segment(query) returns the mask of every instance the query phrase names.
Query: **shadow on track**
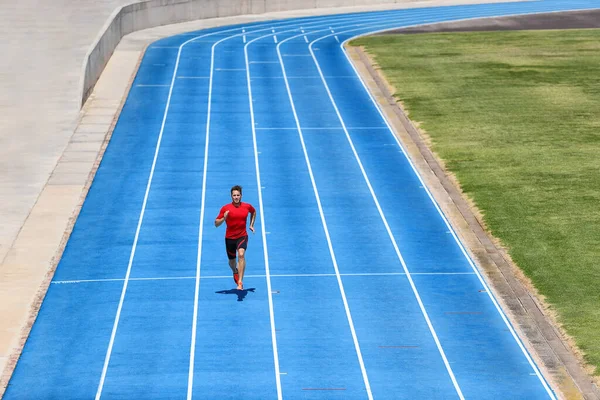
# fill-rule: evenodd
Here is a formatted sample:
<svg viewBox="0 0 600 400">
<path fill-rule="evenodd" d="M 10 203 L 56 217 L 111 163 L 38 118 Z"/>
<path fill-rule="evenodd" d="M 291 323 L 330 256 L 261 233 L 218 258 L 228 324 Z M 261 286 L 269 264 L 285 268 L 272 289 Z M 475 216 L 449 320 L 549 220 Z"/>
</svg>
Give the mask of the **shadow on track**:
<svg viewBox="0 0 600 400">
<path fill-rule="evenodd" d="M 247 296 L 248 292 L 253 292 L 254 294 L 255 288 L 250 288 L 248 289 L 239 290 L 237 289 L 231 289 L 227 290 L 217 291 L 214 293 L 223 294 L 234 294 L 238 296 L 237 302 L 238 301 L 243 301 L 246 296 Z"/>
</svg>

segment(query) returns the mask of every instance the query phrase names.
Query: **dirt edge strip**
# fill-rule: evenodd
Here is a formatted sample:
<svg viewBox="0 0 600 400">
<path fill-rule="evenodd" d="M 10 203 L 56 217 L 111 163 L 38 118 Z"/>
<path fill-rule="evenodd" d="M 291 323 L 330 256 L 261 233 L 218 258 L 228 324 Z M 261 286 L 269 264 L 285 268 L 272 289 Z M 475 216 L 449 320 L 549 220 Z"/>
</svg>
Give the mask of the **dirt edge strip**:
<svg viewBox="0 0 600 400">
<path fill-rule="evenodd" d="M 124 94 L 110 125 L 89 175 L 80 195 L 79 201 L 70 218 L 58 248 L 54 256 L 51 261 L 50 266 L 38 290 L 30 309 L 28 321 L 25 326 L 21 329 L 19 342 L 10 355 L 9 360 L 3 371 L 0 371 L 0 400 L 2 399 L 9 384 L 11 378 L 36 319 L 44 299 L 76 222 L 80 213 L 95 176 L 113 133 L 117 122 L 128 96 L 147 48 L 147 45 L 141 52 Z M 86 111 L 80 112 L 79 121 L 84 117 Z M 87 109 L 84 104 L 83 110 Z M 76 124 L 79 126 L 80 122 Z"/>
<path fill-rule="evenodd" d="M 479 269 L 483 274 L 487 283 L 530 354 L 559 397 L 569 400 L 579 399 L 600 400 L 600 391 L 581 365 L 582 361 L 576 355 L 576 349 L 572 349 L 562 336 L 560 328 L 550 316 L 545 315 L 543 307 L 534 294 L 527 290 L 521 279 L 526 279 L 503 249 L 496 246 L 495 239 L 488 234 L 477 217 L 476 213 L 445 171 L 416 128 L 393 97 L 386 80 L 375 68 L 370 58 L 361 48 L 346 46 L 348 54 L 364 82 L 384 113 L 394 132 L 405 148 L 409 157 L 430 189 L 433 196 Z"/>
</svg>

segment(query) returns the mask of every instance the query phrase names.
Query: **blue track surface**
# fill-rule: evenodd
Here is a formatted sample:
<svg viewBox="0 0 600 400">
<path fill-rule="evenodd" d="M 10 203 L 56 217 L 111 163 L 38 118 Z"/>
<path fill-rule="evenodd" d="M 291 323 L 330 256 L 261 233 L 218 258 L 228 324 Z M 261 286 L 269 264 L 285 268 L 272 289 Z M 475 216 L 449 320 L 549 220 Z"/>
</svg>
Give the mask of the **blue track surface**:
<svg viewBox="0 0 600 400">
<path fill-rule="evenodd" d="M 148 48 L 107 150 L 4 398 L 11 399 L 278 399 L 547 399 L 555 396 L 531 360 L 387 126 L 346 57 L 340 43 L 355 36 L 383 29 L 458 19 L 597 7 L 599 2 L 564 0 L 416 9 L 287 20 L 219 28 L 163 39 Z M 250 237 L 245 291 L 236 291 L 227 264 L 223 240 L 224 228 L 214 229 L 213 221 L 222 205 L 230 201 L 229 188 L 236 183 L 244 187 L 244 200 L 259 209 L 256 234 Z"/>
</svg>

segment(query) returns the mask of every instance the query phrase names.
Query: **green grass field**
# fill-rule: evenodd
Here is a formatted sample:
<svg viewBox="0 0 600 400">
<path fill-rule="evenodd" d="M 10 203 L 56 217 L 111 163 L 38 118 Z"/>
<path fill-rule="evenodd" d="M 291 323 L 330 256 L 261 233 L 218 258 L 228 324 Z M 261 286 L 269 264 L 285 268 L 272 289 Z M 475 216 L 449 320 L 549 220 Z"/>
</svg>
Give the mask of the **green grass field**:
<svg viewBox="0 0 600 400">
<path fill-rule="evenodd" d="M 483 213 L 486 226 L 507 247 L 512 258 L 531 280 L 585 355 L 585 359 L 600 376 L 600 30 L 572 30 L 568 31 L 535 31 L 452 33 L 377 36 L 353 41 L 350 45 L 363 46 L 381 68 L 389 83 L 396 88 L 395 98 L 402 102 L 409 115 L 432 139 L 432 148 L 460 182 L 462 189 Z"/>
</svg>

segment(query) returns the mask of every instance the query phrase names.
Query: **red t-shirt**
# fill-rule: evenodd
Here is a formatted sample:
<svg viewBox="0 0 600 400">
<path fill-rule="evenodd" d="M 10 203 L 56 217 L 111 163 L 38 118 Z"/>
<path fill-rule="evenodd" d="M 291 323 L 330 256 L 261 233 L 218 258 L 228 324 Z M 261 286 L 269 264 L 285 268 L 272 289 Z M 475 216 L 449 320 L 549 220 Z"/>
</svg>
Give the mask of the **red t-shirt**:
<svg viewBox="0 0 600 400">
<path fill-rule="evenodd" d="M 248 235 L 246 228 L 247 216 L 256 212 L 254 207 L 248 203 L 241 202 L 238 208 L 232 203 L 226 205 L 222 207 L 217 218 L 218 219 L 223 218 L 226 211 L 230 211 L 225 222 L 227 227 L 226 230 L 225 237 L 229 239 L 236 239 Z"/>
</svg>

